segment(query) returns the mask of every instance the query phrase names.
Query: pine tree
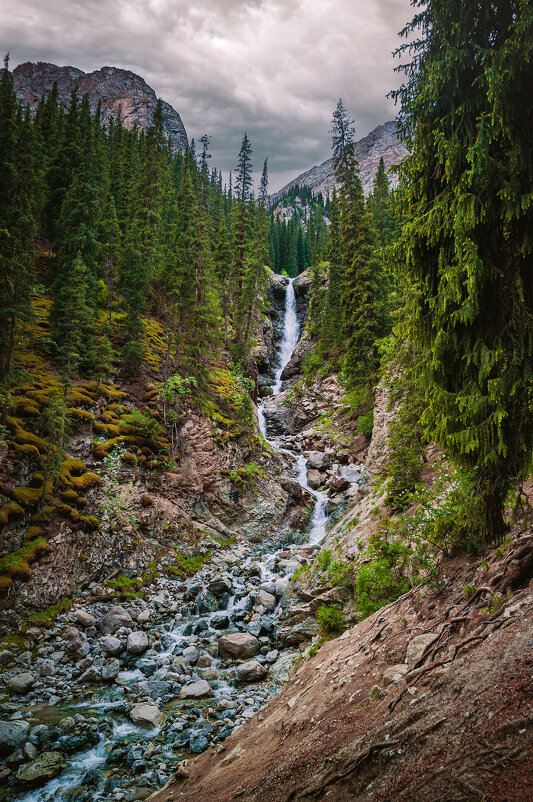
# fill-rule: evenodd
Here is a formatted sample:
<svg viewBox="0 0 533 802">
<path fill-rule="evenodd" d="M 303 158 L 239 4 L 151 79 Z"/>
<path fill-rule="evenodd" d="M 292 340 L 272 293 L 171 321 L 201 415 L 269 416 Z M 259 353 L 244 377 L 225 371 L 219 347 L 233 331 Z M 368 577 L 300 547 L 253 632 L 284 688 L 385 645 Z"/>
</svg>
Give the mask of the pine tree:
<svg viewBox="0 0 533 802">
<path fill-rule="evenodd" d="M 235 198 L 233 206 L 233 242 L 234 256 L 232 272 L 232 297 L 235 318 L 237 317 L 242 298 L 243 285 L 250 228 L 249 207 L 248 203 L 252 181 L 252 148 L 246 132 L 242 141 L 237 163 L 235 187 Z M 235 330 L 235 340 L 240 343 L 242 335 L 237 323 Z"/>
<path fill-rule="evenodd" d="M 91 281 L 90 273 L 79 252 L 65 271 L 60 283 L 56 287 L 52 313 L 53 333 L 60 366 L 67 380 L 75 376 L 81 365 L 90 363 L 90 346 L 94 322 L 94 311 L 89 292 Z"/>
<path fill-rule="evenodd" d="M 533 137 L 530 117 L 523 103 L 533 83 L 533 15 L 530 3 L 519 0 L 462 3 L 450 1 L 426 4 L 403 33 L 419 37 L 399 51 L 410 50 L 410 62 L 405 68 L 408 80 L 395 96 L 401 103 L 400 121 L 404 138 L 413 149 L 402 169 L 406 185 L 401 201 L 409 217 L 403 228 L 403 253 L 412 287 L 411 336 L 422 352 L 428 404 L 424 419 L 429 433 L 469 476 L 471 491 L 468 514 L 470 534 L 491 543 L 499 540 L 504 530 L 503 509 L 507 492 L 515 481 L 525 477 L 531 465 L 533 437 L 531 402 L 533 387 L 533 206 L 531 202 Z"/>
</svg>

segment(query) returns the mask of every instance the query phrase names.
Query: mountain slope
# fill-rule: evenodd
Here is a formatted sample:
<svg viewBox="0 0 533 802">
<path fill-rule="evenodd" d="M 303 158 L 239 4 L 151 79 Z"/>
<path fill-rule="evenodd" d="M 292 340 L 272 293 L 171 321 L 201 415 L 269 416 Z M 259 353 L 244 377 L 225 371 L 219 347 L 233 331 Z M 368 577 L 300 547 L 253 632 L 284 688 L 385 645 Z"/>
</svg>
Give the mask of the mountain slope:
<svg viewBox="0 0 533 802">
<path fill-rule="evenodd" d="M 90 73 L 85 73 L 81 70 L 70 66 L 61 67 L 52 64 L 41 62 L 36 63 L 26 62 L 17 66 L 13 72 L 14 89 L 18 100 L 23 104 L 29 106 L 32 111 L 36 109 L 42 95 L 50 92 L 57 81 L 60 102 L 68 105 L 71 90 L 76 86 L 80 95 L 88 94 L 93 112 L 100 100 L 103 122 L 107 123 L 111 117 L 117 118 L 120 113 L 124 126 L 131 129 L 136 122 L 143 130 L 151 124 L 157 101 L 156 93 L 140 76 L 130 71 L 114 67 L 105 67 Z M 187 134 L 180 115 L 170 104 L 163 102 L 164 124 L 166 133 L 172 138 L 174 150 L 184 151 L 187 146 Z"/>
<path fill-rule="evenodd" d="M 407 150 L 404 144 L 398 140 L 395 121 L 390 121 L 377 127 L 365 137 L 355 143 L 355 154 L 359 164 L 360 176 L 365 192 L 370 192 L 379 163 L 380 158 L 383 157 L 386 169 L 390 170 L 392 166 L 399 163 L 407 154 Z M 279 191 L 271 196 L 273 206 L 282 199 L 290 188 L 297 184 L 307 186 L 312 189 L 314 193 L 331 191 L 335 183 L 333 160 L 329 159 L 324 162 L 299 175 Z M 396 175 L 391 174 L 390 179 L 393 186 L 397 183 Z"/>
</svg>

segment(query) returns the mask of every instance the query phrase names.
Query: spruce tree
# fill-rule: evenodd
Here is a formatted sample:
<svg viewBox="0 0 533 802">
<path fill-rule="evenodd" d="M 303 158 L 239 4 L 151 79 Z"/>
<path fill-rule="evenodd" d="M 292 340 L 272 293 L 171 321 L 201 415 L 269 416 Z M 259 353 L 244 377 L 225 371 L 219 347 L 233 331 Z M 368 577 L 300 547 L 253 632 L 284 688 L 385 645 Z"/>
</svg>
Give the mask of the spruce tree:
<svg viewBox="0 0 533 802">
<path fill-rule="evenodd" d="M 412 150 L 401 171 L 407 183 L 401 201 L 409 217 L 403 228 L 403 253 L 412 287 L 411 336 L 423 354 L 423 369 L 427 386 L 427 408 L 424 419 L 428 432 L 469 476 L 470 496 L 467 512 L 470 535 L 492 543 L 500 539 L 504 530 L 503 510 L 507 493 L 514 482 L 525 477 L 531 466 L 533 435 L 531 404 L 533 389 L 533 206 L 531 202 L 533 137 L 530 114 L 524 104 L 533 84 L 533 15 L 530 3 L 519 0 L 462 2 L 425 2 L 403 33 L 416 39 L 399 50 L 410 52 L 410 63 L 404 68 L 408 79 L 395 96 L 401 103 L 400 120 L 403 136 Z"/>
</svg>

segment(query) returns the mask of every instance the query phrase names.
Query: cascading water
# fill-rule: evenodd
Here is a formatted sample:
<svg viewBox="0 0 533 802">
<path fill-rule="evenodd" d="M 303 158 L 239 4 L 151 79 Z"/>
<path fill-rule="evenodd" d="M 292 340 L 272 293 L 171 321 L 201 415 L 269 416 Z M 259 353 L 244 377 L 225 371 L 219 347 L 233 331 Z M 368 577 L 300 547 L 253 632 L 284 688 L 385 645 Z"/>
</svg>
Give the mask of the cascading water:
<svg viewBox="0 0 533 802">
<path fill-rule="evenodd" d="M 283 438 L 269 439 L 268 434 L 263 401 L 258 408 L 258 424 L 261 432 L 265 438 L 272 446 L 293 456 L 296 460 L 298 470 L 297 479 L 301 486 L 315 498 L 315 504 L 312 516 L 309 537 L 309 544 L 319 544 L 325 535 L 327 516 L 327 493 L 315 490 L 310 487 L 307 478 L 306 461 L 305 456 L 283 448 Z M 279 366 L 275 373 L 272 395 L 278 395 L 281 391 L 283 371 L 290 360 L 298 343 L 300 336 L 300 326 L 298 321 L 294 283 L 294 279 L 290 279 L 286 287 L 284 327 L 279 353 Z"/>
</svg>

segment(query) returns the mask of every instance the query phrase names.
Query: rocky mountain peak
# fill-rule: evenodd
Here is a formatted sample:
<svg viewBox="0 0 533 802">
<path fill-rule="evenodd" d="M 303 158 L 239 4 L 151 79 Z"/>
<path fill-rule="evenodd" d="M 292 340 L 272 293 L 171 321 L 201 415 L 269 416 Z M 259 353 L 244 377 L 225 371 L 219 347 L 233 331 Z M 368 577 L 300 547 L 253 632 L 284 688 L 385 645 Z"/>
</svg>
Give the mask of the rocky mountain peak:
<svg viewBox="0 0 533 802">
<path fill-rule="evenodd" d="M 59 100 L 68 106 L 71 91 L 76 85 L 81 96 L 87 92 L 93 111 L 100 100 L 103 122 L 107 123 L 111 117 L 117 118 L 120 113 L 124 126 L 131 129 L 136 122 L 143 130 L 151 124 L 157 101 L 157 97 L 155 92 L 142 77 L 128 70 L 110 66 L 105 66 L 90 73 L 85 73 L 76 67 L 68 66 L 60 67 L 56 65 L 42 62 L 34 63 L 26 62 L 17 66 L 13 72 L 14 88 L 19 101 L 35 110 L 42 95 L 51 91 L 53 84 L 57 81 Z M 173 140 L 174 149 L 184 151 L 187 145 L 187 134 L 180 115 L 169 103 L 163 101 L 164 126 L 167 133 Z"/>
<path fill-rule="evenodd" d="M 407 150 L 404 144 L 399 140 L 395 121 L 389 121 L 377 127 L 366 136 L 355 143 L 355 155 L 359 163 L 359 172 L 365 193 L 370 193 L 381 156 L 384 160 L 385 168 L 389 171 L 393 165 L 398 164 L 407 154 Z M 330 158 L 321 164 L 312 168 L 296 177 L 279 191 L 271 196 L 272 205 L 279 203 L 291 188 L 296 184 L 309 187 L 315 194 L 331 192 L 336 183 L 334 173 L 333 160 Z M 397 176 L 393 173 L 389 173 L 392 187 L 397 184 Z"/>
</svg>

